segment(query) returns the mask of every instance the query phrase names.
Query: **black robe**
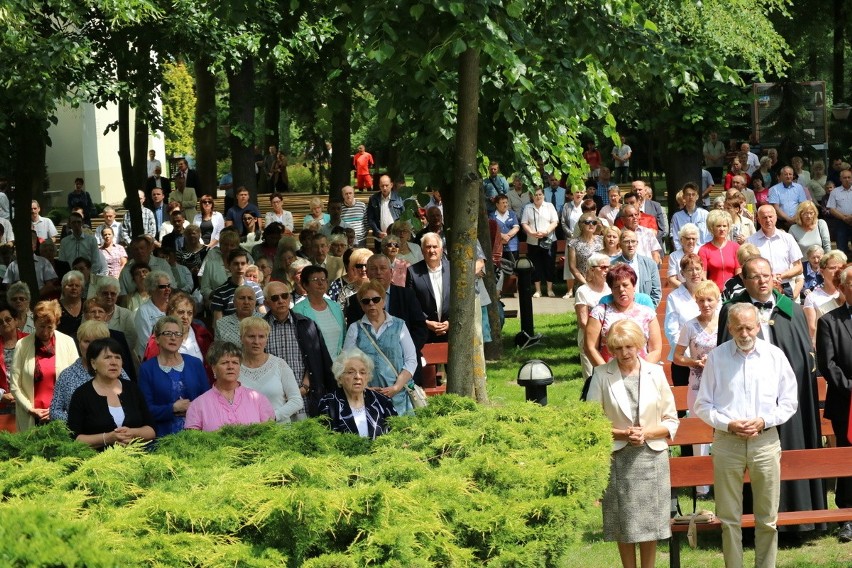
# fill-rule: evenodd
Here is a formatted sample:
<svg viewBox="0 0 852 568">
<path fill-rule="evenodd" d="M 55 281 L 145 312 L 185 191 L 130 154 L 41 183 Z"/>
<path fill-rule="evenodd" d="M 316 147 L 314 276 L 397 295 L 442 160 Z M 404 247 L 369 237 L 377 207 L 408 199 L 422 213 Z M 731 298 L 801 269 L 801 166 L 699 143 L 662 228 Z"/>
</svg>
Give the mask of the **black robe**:
<svg viewBox="0 0 852 568">
<path fill-rule="evenodd" d="M 821 448 L 821 434 L 815 358 L 804 313 L 801 307 L 779 292 L 773 290 L 775 305 L 770 317 L 770 330 L 772 337 L 764 338 L 761 330 L 759 337 L 766 339 L 785 353 L 797 379 L 798 387 L 798 407 L 796 413 L 785 423 L 778 427 L 782 450 Z M 822 479 L 782 482 L 779 511 L 801 511 L 825 509 L 827 501 Z M 718 344 L 733 339 L 727 328 L 728 309 L 731 303 L 751 302 L 748 291 L 733 296 L 721 309 L 718 326 Z M 812 525 L 779 526 L 780 532 L 823 530 L 825 525 Z M 751 500 L 749 491 L 744 496 L 744 511 L 750 511 Z"/>
</svg>

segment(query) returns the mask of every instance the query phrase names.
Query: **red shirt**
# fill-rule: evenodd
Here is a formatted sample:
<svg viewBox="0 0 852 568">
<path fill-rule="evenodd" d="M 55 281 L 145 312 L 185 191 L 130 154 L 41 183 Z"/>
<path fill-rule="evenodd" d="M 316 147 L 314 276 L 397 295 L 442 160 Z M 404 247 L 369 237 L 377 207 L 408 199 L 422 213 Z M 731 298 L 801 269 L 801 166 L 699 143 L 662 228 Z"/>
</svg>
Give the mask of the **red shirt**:
<svg viewBox="0 0 852 568">
<path fill-rule="evenodd" d="M 367 152 L 355 154 L 353 161 L 357 175 L 369 175 L 369 169 L 374 163 L 372 155 Z"/>
<path fill-rule="evenodd" d="M 737 252 L 739 248 L 739 244 L 729 240 L 721 249 L 714 245 L 711 241 L 701 246 L 698 252 L 699 257 L 702 259 L 707 271 L 707 278 L 715 282 L 721 291 L 724 290 L 726 281 L 734 276 L 735 271 L 740 267 L 737 258 Z"/>
</svg>

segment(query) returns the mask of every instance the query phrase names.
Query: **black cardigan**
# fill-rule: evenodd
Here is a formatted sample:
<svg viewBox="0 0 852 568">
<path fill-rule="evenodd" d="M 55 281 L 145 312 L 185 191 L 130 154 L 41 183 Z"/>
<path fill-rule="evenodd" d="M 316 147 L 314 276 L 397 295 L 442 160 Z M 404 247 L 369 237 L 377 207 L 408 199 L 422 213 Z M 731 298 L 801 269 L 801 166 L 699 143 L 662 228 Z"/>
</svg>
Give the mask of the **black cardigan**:
<svg viewBox="0 0 852 568">
<path fill-rule="evenodd" d="M 77 389 L 72 396 L 68 411 L 68 426 L 74 436 L 83 435 L 99 434 L 113 431 L 117 427 L 109 411 L 106 397 L 100 396 L 94 389 L 93 382 L 89 381 Z M 123 426 L 130 428 L 136 428 L 147 426 L 154 428 L 154 420 L 148 409 L 143 396 L 136 383 L 128 381 L 121 380 L 122 390 L 119 399 L 126 415 Z"/>
</svg>

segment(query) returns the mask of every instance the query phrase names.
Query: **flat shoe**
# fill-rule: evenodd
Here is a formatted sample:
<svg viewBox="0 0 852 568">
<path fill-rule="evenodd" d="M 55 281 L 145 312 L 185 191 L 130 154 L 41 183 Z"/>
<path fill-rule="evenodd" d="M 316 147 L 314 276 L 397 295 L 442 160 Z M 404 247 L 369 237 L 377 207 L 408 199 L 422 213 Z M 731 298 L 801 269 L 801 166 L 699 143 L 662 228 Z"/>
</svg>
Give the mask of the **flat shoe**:
<svg viewBox="0 0 852 568">
<path fill-rule="evenodd" d="M 535 292 L 532 297 L 535 298 L 541 298 L 541 293 L 539 292 Z"/>
</svg>

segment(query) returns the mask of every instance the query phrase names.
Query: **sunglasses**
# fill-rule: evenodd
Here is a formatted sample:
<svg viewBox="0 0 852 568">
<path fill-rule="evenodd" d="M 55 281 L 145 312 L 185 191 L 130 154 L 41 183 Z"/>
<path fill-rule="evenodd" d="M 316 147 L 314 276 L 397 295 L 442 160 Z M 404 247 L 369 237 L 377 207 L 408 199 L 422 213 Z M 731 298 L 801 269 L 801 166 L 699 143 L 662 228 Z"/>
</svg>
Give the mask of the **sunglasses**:
<svg viewBox="0 0 852 568">
<path fill-rule="evenodd" d="M 206 200 L 202 200 L 201 203 L 203 205 L 212 205 L 213 203 L 213 201 Z"/>
<path fill-rule="evenodd" d="M 379 296 L 374 297 L 364 298 L 360 299 L 360 303 L 365 306 L 366 306 L 372 303 L 373 304 L 377 304 L 383 299 Z"/>
<path fill-rule="evenodd" d="M 363 270 L 367 268 L 367 264 L 365 263 L 356 263 L 355 267 L 360 270 Z"/>
<path fill-rule="evenodd" d="M 384 246 L 390 248 L 399 248 L 401 244 L 393 242 L 387 242 L 389 243 L 385 243 Z"/>
<path fill-rule="evenodd" d="M 586 225 L 593 226 L 597 225 L 598 223 L 597 221 L 593 220 L 584 220 L 586 221 L 581 221 L 581 223 Z"/>
<path fill-rule="evenodd" d="M 289 299 L 291 293 L 287 292 L 283 292 L 285 293 L 276 294 L 269 296 L 269 300 L 272 302 L 278 302 L 279 300 L 283 301 Z"/>
<path fill-rule="evenodd" d="M 157 287 L 158 289 L 163 290 L 171 288 L 171 285 L 169 284 L 159 284 Z"/>
</svg>

